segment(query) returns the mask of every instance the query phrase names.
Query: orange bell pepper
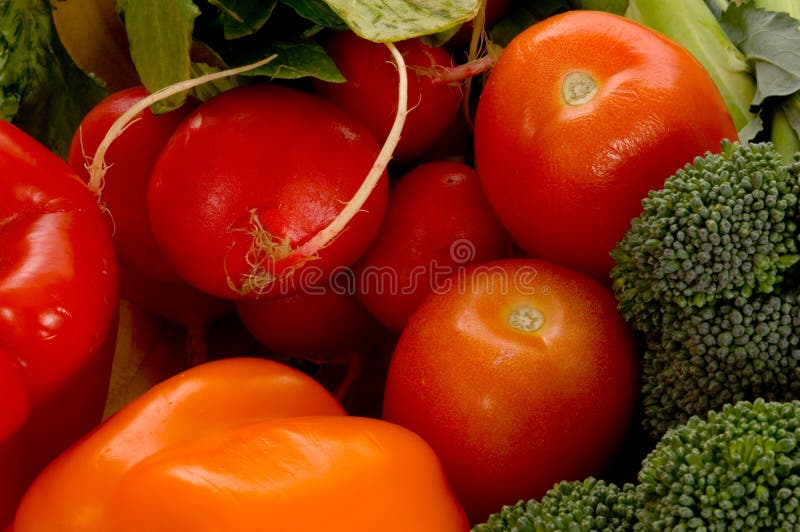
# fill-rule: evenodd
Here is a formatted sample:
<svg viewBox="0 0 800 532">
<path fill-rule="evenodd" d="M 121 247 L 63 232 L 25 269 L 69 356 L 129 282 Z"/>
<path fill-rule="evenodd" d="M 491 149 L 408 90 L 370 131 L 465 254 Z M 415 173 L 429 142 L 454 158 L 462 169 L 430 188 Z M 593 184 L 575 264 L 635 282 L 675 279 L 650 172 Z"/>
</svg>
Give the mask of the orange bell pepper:
<svg viewBox="0 0 800 532">
<path fill-rule="evenodd" d="M 384 531 L 428 530 L 462 532 L 470 527 L 447 482 L 438 458 L 424 441 L 406 429 L 381 420 L 346 416 L 338 402 L 311 377 L 279 363 L 258 359 L 236 358 L 204 363 L 158 385 L 129 404 L 49 465 L 27 492 L 17 512 L 12 532 L 69 531 L 227 531 Z"/>
</svg>

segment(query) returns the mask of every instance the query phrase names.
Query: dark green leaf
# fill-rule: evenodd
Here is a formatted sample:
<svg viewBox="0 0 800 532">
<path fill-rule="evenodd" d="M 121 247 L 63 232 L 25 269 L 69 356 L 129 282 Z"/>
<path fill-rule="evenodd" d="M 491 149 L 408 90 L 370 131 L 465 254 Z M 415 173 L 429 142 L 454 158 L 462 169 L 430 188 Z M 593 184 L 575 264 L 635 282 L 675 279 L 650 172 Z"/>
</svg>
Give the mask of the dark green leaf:
<svg viewBox="0 0 800 532">
<path fill-rule="evenodd" d="M 297 14 L 319 26 L 334 29 L 343 30 L 348 28 L 347 24 L 322 0 L 281 0 L 281 2 L 292 8 Z"/>
<path fill-rule="evenodd" d="M 519 0 L 511 3 L 504 16 L 491 30 L 491 38 L 497 44 L 504 47 L 515 37 L 520 33 L 537 22 L 555 14 L 569 10 L 571 5 L 565 0 Z"/>
<path fill-rule="evenodd" d="M 705 0 L 705 2 L 711 11 L 718 20 L 721 19 L 722 14 L 727 8 L 730 3 L 729 0 Z"/>
<path fill-rule="evenodd" d="M 234 39 L 244 37 L 252 34 L 259 30 L 266 22 L 277 4 L 277 0 L 209 0 L 210 3 L 216 6 L 221 10 L 224 35 L 226 39 Z"/>
<path fill-rule="evenodd" d="M 371 0 L 324 0 L 328 5 L 342 18 L 353 31 L 362 37 L 377 42 L 395 42 L 421 36 L 440 32 L 473 19 L 477 14 L 480 0 L 382 0 L 378 2 Z"/>
<path fill-rule="evenodd" d="M 572 2 L 573 7 L 579 9 L 604 11 L 620 15 L 624 14 L 628 5 L 628 0 L 581 0 Z"/>
<path fill-rule="evenodd" d="M 458 32 L 462 25 L 457 25 L 441 32 L 421 37 L 422 41 L 429 47 L 439 47 L 443 45 L 451 39 Z"/>
<path fill-rule="evenodd" d="M 134 64 L 143 83 L 151 93 L 164 87 L 189 79 L 191 70 L 190 50 L 195 19 L 201 12 L 191 0 L 118 0 L 117 6 L 124 20 Z M 185 92 L 154 105 L 154 112 L 163 112 L 179 106 L 185 99 Z"/>
<path fill-rule="evenodd" d="M 81 71 L 72 61 L 58 38 L 52 19 L 51 6 L 47 0 L 0 0 L 0 118 L 13 122 L 59 155 L 65 157 L 74 132 L 86 113 L 107 94 L 100 82 Z"/>
<path fill-rule="evenodd" d="M 800 33 L 798 29 L 800 22 L 787 14 L 759 9 L 748 2 L 741 5 L 731 3 L 722 15 L 721 25 L 730 38 L 753 65 L 757 86 L 756 92 L 752 104 L 756 106 L 761 105 L 766 98 L 776 96 L 785 96 L 800 90 Z"/>
<path fill-rule="evenodd" d="M 332 59 L 316 41 L 305 39 L 300 39 L 292 42 L 274 42 L 248 48 L 247 52 L 238 56 L 235 65 L 242 65 L 252 63 L 276 53 L 278 57 L 268 64 L 243 74 L 248 76 L 261 75 L 282 79 L 296 79 L 304 77 L 314 77 L 325 81 L 336 82 L 341 82 L 345 81 Z"/>
</svg>

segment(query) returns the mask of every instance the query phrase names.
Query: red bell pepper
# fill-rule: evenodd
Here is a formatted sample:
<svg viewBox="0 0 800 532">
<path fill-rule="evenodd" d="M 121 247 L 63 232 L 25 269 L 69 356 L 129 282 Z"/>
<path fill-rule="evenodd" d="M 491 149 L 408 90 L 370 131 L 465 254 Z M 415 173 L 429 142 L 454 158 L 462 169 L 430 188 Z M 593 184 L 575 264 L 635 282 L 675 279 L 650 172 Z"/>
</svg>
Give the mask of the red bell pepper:
<svg viewBox="0 0 800 532">
<path fill-rule="evenodd" d="M 0 121 L 0 334 L 0 529 L 9 522 L 25 489 L 50 460 L 101 421 L 114 352 L 119 301 L 117 264 L 111 236 L 96 198 L 66 163 L 25 133 L 7 122 Z"/>
</svg>

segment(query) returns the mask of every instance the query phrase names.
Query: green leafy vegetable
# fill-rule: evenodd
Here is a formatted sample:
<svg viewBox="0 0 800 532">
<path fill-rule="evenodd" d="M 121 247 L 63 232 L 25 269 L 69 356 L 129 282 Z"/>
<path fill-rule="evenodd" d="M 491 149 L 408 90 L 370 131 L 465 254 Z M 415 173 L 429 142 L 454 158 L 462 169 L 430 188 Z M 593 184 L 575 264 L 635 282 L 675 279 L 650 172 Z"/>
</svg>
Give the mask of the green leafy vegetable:
<svg viewBox="0 0 800 532">
<path fill-rule="evenodd" d="M 478 14 L 479 0 L 385 0 L 378 2 L 371 0 L 326 0 L 327 4 L 344 20 L 353 31 L 364 38 L 378 42 L 394 42 L 411 38 L 440 32 L 468 21 Z"/>
<path fill-rule="evenodd" d="M 195 18 L 200 15 L 200 9 L 190 0 L 118 0 L 117 8 L 124 20 L 134 64 L 143 83 L 150 92 L 189 79 L 191 67 L 190 52 Z M 185 93 L 157 103 L 154 108 L 154 112 L 163 112 L 179 106 L 185 99 Z"/>
<path fill-rule="evenodd" d="M 240 38 L 255 33 L 266 23 L 277 4 L 277 0 L 263 0 L 255 2 L 251 0 L 209 0 L 210 3 L 220 8 L 225 38 L 230 39 Z"/>
<path fill-rule="evenodd" d="M 503 17 L 491 30 L 490 35 L 493 42 L 497 45 L 505 47 L 517 35 L 534 24 L 550 16 L 570 9 L 569 1 L 563 0 L 520 0 L 510 4 Z"/>
<path fill-rule="evenodd" d="M 101 83 L 96 79 L 82 72 L 72 61 L 58 38 L 53 22 L 50 3 L 45 0 L 0 0 L 0 119 L 13 122 L 61 156 L 65 157 L 73 134 L 84 114 L 107 94 Z"/>
<path fill-rule="evenodd" d="M 750 1 L 739 5 L 733 3 L 722 13 L 721 24 L 723 28 L 737 47 L 742 51 L 753 66 L 758 85 L 751 104 L 760 106 L 766 98 L 773 96 L 785 96 L 800 90 L 800 34 L 798 30 L 799 22 L 786 13 L 770 11 L 758 8 Z"/>
<path fill-rule="evenodd" d="M 348 29 L 347 25 L 326 3 L 321 0 L 281 0 L 282 3 L 291 7 L 297 14 L 306 19 L 311 21 L 318 26 L 341 30 Z"/>
<path fill-rule="evenodd" d="M 332 82 L 341 82 L 346 81 L 333 61 L 316 41 L 308 39 L 300 39 L 290 42 L 273 42 L 260 46 L 254 47 L 238 56 L 237 63 L 242 65 L 254 62 L 277 53 L 276 59 L 263 66 L 243 74 L 248 76 L 261 75 L 283 79 L 296 79 L 309 76 Z"/>
</svg>

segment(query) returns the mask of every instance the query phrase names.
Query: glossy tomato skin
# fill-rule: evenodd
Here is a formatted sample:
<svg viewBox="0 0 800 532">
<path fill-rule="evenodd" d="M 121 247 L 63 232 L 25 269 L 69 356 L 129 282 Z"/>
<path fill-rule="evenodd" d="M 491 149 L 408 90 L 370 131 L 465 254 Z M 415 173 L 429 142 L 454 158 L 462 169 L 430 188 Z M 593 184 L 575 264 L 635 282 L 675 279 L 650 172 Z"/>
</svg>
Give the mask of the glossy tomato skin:
<svg viewBox="0 0 800 532">
<path fill-rule="evenodd" d="M 108 211 L 119 260 L 129 268 L 152 280 L 178 282 L 180 278 L 158 246 L 153 236 L 147 212 L 147 194 L 151 172 L 164 145 L 183 118 L 188 115 L 194 106 L 190 101 L 176 110 L 156 116 L 148 109 L 142 112 L 109 147 L 104 160 L 109 165 L 101 193 L 102 202 Z M 90 181 L 86 166 L 113 123 L 132 106 L 148 95 L 147 89 L 139 85 L 112 94 L 96 105 L 83 119 L 73 138 L 68 155 L 68 163 L 86 182 Z"/>
<path fill-rule="evenodd" d="M 472 263 L 501 258 L 508 255 L 509 245 L 507 234 L 491 209 L 482 191 L 479 179 L 474 169 L 460 162 L 438 161 L 419 165 L 397 181 L 390 192 L 386 217 L 379 233 L 372 245 L 358 263 L 356 269 L 358 296 L 369 311 L 386 326 L 398 333 L 402 330 L 411 314 L 430 291 L 445 278 Z"/>
<path fill-rule="evenodd" d="M 53 457 L 99 422 L 103 411 L 116 339 L 117 311 L 119 301 L 117 265 L 111 236 L 94 196 L 64 162 L 22 131 L 7 122 L 0 121 L 0 164 L 5 172 L 0 184 L 0 305 L 0 391 L 4 412 L 0 418 L 0 527 L 8 522 L 24 489 Z"/>
<path fill-rule="evenodd" d="M 397 104 L 399 77 L 388 49 L 384 44 L 366 40 L 349 31 L 339 31 L 328 38 L 324 44 L 326 51 L 333 59 L 347 81 L 343 83 L 334 83 L 315 80 L 313 84 L 315 92 L 336 104 L 364 122 L 381 143 L 385 140 L 395 119 Z M 420 156 L 430 149 L 456 117 L 462 92 L 457 85 L 433 84 L 429 75 L 435 68 L 453 66 L 453 59 L 445 49 L 428 47 L 418 39 L 396 43 L 407 64 L 408 76 L 408 102 L 410 111 L 407 116 L 402 135 L 393 156 L 396 161 L 407 162 Z"/>
<path fill-rule="evenodd" d="M 735 139 L 737 135 L 733 122 L 714 83 L 698 61 L 677 43 L 632 21 L 605 12 L 570 11 L 539 22 L 516 37 L 503 52 L 490 75 L 478 105 L 475 130 L 475 161 L 488 199 L 516 242 L 531 256 L 557 262 L 605 280 L 613 263 L 609 254 L 641 209 L 641 201 L 650 190 L 660 188 L 667 177 L 705 151 L 719 152 L 722 138 Z M 568 77 L 583 72 L 595 80 L 597 92 L 585 103 L 567 104 L 562 89 Z"/>
<path fill-rule="evenodd" d="M 164 148 L 152 175 L 148 199 L 149 215 L 156 239 L 183 279 L 199 289 L 220 297 L 236 298 L 287 294 L 298 290 L 305 284 L 323 282 L 333 269 L 354 263 L 373 239 L 382 220 L 388 192 L 388 176 L 384 173 L 361 210 L 343 232 L 311 260 L 302 264 L 291 276 L 255 290 L 246 290 L 242 280 L 253 271 L 253 232 L 263 230 L 281 243 L 287 237 L 293 247 L 301 245 L 330 223 L 354 194 L 370 170 L 379 151 L 377 142 L 362 124 L 321 98 L 278 85 L 252 85 L 229 90 L 200 105 L 178 128 Z M 263 261 L 266 269 L 275 265 L 270 261 Z"/>
<path fill-rule="evenodd" d="M 617 311 L 612 293 L 591 278 L 553 264 L 531 259 L 510 259 L 474 265 L 450 290 L 430 295 L 410 318 L 391 360 L 385 393 L 383 417 L 421 434 L 441 458 L 454 489 L 473 523 L 484 521 L 489 514 L 520 499 L 538 498 L 557 481 L 602 474 L 625 436 L 634 414 L 637 394 L 637 361 L 633 336 Z M 542 321 L 538 330 L 525 330 L 523 326 L 532 324 L 530 308 L 538 311 Z M 511 326 L 515 312 L 520 313 L 517 328 Z"/>
</svg>

